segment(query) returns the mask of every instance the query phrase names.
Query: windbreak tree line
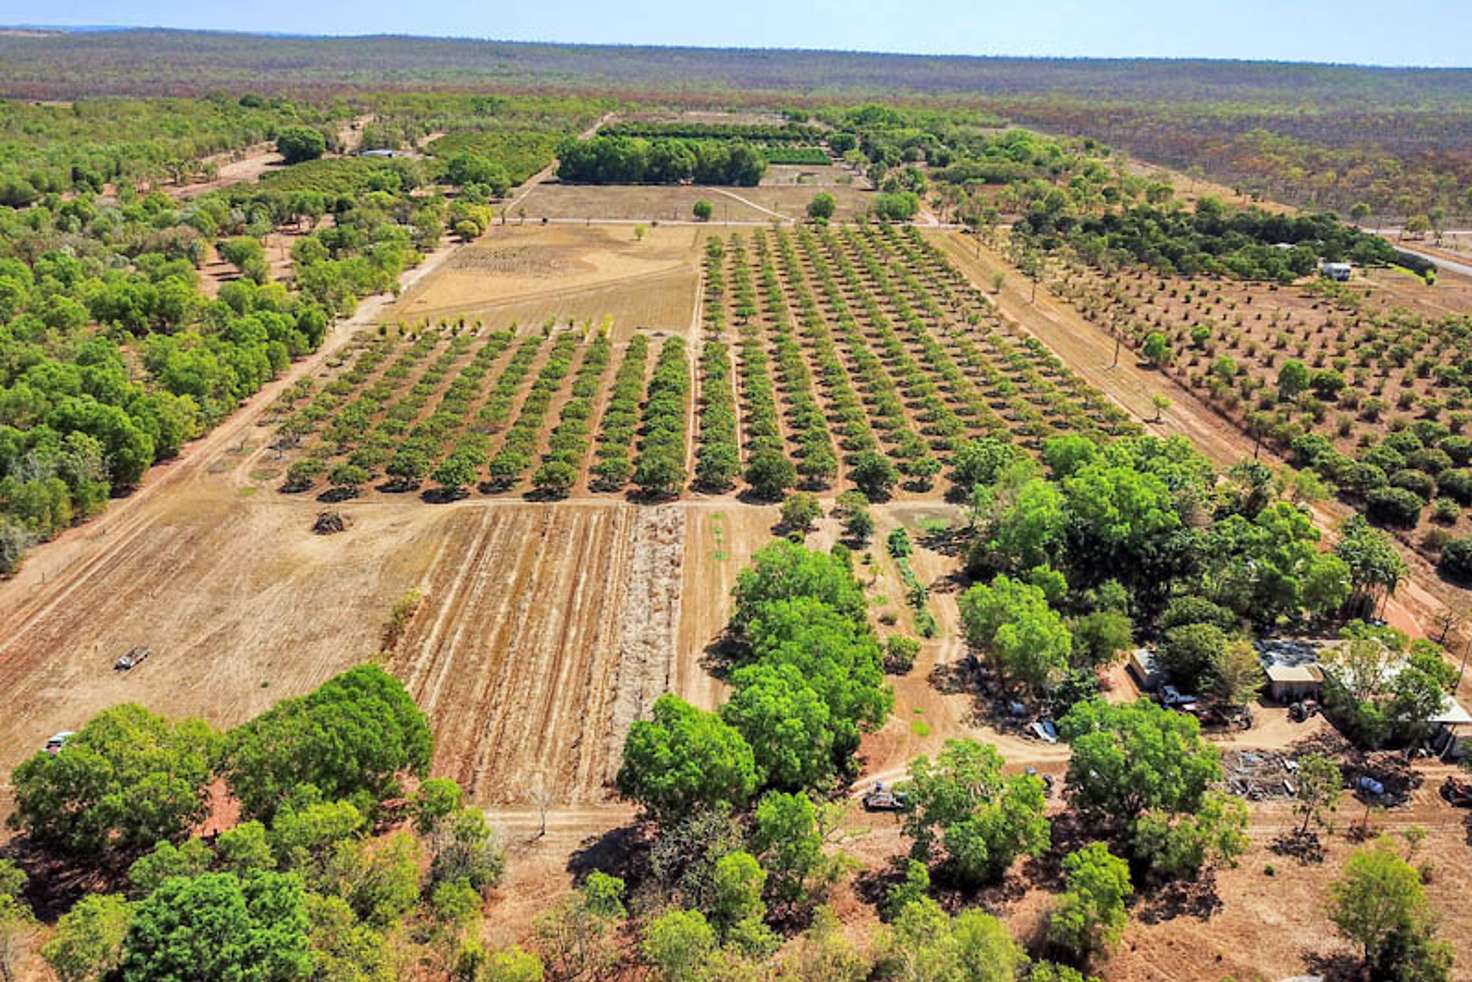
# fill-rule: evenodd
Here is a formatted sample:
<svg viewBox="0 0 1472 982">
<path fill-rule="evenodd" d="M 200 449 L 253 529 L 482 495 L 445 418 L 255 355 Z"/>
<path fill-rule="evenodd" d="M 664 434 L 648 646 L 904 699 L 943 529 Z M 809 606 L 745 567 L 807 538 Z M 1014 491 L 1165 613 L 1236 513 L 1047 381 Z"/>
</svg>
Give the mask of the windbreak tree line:
<svg viewBox="0 0 1472 982">
<path fill-rule="evenodd" d="M 558 179 L 578 183 L 675 184 L 689 182 L 704 184 L 756 186 L 765 171 L 767 162 L 760 149 L 748 143 L 710 140 L 657 139 L 615 136 L 596 136 L 586 140 L 568 140 L 558 147 Z"/>
<path fill-rule="evenodd" d="M 1020 226 L 1023 233 L 1044 243 L 1068 239 L 1086 256 L 1115 255 L 1168 272 L 1226 275 L 1240 279 L 1290 282 L 1315 270 L 1320 259 L 1332 262 L 1349 261 L 1362 265 L 1387 265 L 1399 262 L 1397 251 L 1383 238 L 1363 232 L 1330 214 L 1292 216 L 1266 212 L 1255 208 L 1228 210 L 1218 200 L 1203 197 L 1193 210 L 1137 205 L 1119 211 L 1107 210 L 1100 215 L 1079 217 L 1037 206 L 1029 210 Z"/>
</svg>

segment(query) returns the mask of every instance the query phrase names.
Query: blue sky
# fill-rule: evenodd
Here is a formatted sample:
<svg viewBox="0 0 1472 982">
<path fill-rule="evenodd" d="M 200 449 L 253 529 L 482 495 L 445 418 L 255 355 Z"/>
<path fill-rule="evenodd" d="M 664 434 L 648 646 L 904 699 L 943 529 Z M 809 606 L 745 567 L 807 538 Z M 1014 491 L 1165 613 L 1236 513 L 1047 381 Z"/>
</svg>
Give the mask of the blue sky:
<svg viewBox="0 0 1472 982">
<path fill-rule="evenodd" d="M 566 42 L 808 48 L 984 55 L 1210 57 L 1472 67 L 1472 0 L 969 0 L 751 0 L 717 5 L 683 0 L 363 0 L 49 0 L 0 0 L 0 23 L 107 24 L 326 34 L 392 33 Z"/>
</svg>

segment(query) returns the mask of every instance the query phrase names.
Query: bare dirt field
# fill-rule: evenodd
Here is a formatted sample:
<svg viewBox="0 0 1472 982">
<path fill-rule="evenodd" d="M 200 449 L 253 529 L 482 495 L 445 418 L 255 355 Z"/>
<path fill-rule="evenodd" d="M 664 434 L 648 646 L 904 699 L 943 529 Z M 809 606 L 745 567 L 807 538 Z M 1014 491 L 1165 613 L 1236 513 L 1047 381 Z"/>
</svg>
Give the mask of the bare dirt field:
<svg viewBox="0 0 1472 982">
<path fill-rule="evenodd" d="M 524 208 L 527 222 L 578 220 L 692 222 L 695 201 L 706 199 L 715 207 L 711 225 L 726 223 L 761 223 L 800 219 L 812 197 L 822 190 L 834 195 L 838 205 L 836 216 L 840 221 L 852 218 L 868 209 L 871 193 L 849 184 L 836 183 L 841 169 L 830 167 L 781 167 L 771 183 L 766 180 L 756 187 L 625 185 L 577 185 L 548 182 L 540 185 L 512 212 L 514 221 Z M 798 182 L 800 172 L 816 175 L 812 182 Z"/>
<path fill-rule="evenodd" d="M 518 207 L 524 208 L 528 222 L 540 221 L 544 217 L 552 220 L 679 221 L 694 221 L 693 206 L 700 199 L 710 200 L 715 207 L 713 222 L 764 222 L 774 217 L 760 208 L 742 201 L 753 188 L 732 188 L 729 194 L 722 194 L 719 190 L 691 185 L 670 186 L 650 185 L 582 185 L 545 182 L 534 191 Z"/>
<path fill-rule="evenodd" d="M 697 244 L 702 231 L 688 226 L 650 228 L 641 242 L 627 226 L 542 225 L 532 222 L 496 226 L 481 240 L 459 249 L 438 273 L 408 291 L 380 320 L 410 322 L 476 318 L 498 328 L 515 321 L 527 327 L 555 318 L 562 323 L 613 316 L 617 338 L 626 339 L 636 327 L 685 331 L 692 320 L 699 277 Z"/>
<path fill-rule="evenodd" d="M 802 220 L 813 197 L 821 191 L 833 196 L 837 205 L 835 216 L 836 221 L 850 221 L 867 212 L 872 201 L 873 193 L 850 185 L 835 184 L 825 185 L 801 183 L 785 184 L 768 184 L 765 180 L 757 188 L 739 189 L 743 196 L 767 210 L 781 214 L 793 220 Z"/>
</svg>

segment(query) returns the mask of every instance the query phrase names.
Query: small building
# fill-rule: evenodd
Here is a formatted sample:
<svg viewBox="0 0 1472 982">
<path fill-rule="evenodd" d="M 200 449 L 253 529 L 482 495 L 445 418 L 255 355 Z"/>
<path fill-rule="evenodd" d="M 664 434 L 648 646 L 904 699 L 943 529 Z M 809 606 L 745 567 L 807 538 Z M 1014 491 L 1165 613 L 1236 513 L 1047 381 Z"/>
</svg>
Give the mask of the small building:
<svg viewBox="0 0 1472 982">
<path fill-rule="evenodd" d="M 1323 670 L 1316 664 L 1294 665 L 1269 664 L 1265 666 L 1269 698 L 1274 702 L 1283 705 L 1311 699 L 1321 700 L 1324 678 Z"/>
<path fill-rule="evenodd" d="M 1323 277 L 1340 282 L 1348 281 L 1351 277 L 1352 267 L 1350 263 L 1336 262 L 1325 262 L 1320 264 L 1320 272 Z"/>
<path fill-rule="evenodd" d="M 1442 711 L 1427 721 L 1434 727 L 1427 743 L 1445 760 L 1452 761 L 1459 760 L 1472 751 L 1472 715 L 1452 697 L 1448 696 Z"/>
<path fill-rule="evenodd" d="M 1154 691 L 1160 683 L 1161 678 L 1155 655 L 1149 648 L 1138 648 L 1131 652 L 1127 662 L 1127 669 L 1143 691 Z"/>
<path fill-rule="evenodd" d="M 1337 642 L 1308 639 L 1275 638 L 1258 640 L 1256 646 L 1265 677 L 1269 697 L 1273 702 L 1284 705 L 1309 699 L 1321 701 L 1325 675 L 1318 661 L 1325 648 L 1336 646 Z"/>
<path fill-rule="evenodd" d="M 397 152 L 393 149 L 389 148 L 374 148 L 360 151 L 357 156 L 371 158 L 393 158 L 397 156 Z"/>
</svg>

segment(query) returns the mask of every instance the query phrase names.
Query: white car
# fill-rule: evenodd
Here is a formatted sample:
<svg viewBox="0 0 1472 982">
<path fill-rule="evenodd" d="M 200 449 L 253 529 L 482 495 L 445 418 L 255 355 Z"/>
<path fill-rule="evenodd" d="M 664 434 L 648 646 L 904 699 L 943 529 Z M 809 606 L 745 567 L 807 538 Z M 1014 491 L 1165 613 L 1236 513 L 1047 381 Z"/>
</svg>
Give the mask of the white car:
<svg viewBox="0 0 1472 982">
<path fill-rule="evenodd" d="M 75 735 L 74 731 L 62 731 L 55 734 L 46 741 L 45 750 L 48 754 L 55 755 L 64 747 L 71 737 Z"/>
</svg>

